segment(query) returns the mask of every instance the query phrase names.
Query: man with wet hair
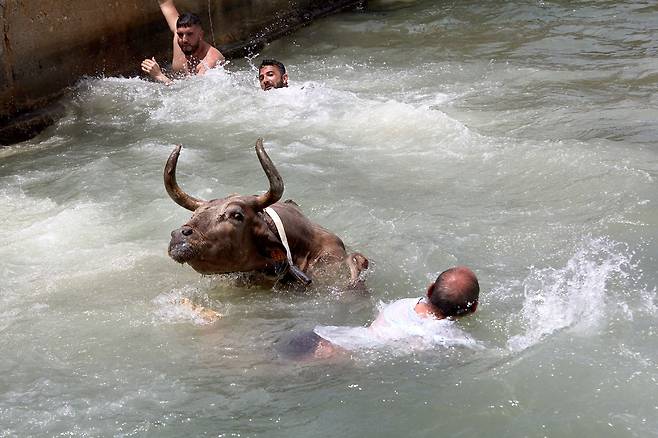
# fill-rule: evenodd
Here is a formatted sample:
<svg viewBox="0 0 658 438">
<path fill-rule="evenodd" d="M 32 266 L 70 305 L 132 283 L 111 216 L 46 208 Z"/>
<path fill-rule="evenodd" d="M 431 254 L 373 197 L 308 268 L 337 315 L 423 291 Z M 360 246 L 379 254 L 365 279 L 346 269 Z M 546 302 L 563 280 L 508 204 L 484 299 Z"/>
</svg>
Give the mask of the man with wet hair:
<svg viewBox="0 0 658 438">
<path fill-rule="evenodd" d="M 265 91 L 278 88 L 283 88 L 288 86 L 288 76 L 284 64 L 274 59 L 264 59 L 261 63 L 259 67 L 258 79 L 262 90 Z"/>
<path fill-rule="evenodd" d="M 449 326 L 436 322 L 447 319 L 453 320 L 474 313 L 477 308 L 479 297 L 479 283 L 474 273 L 466 266 L 459 266 L 443 271 L 428 288 L 425 297 L 400 299 L 383 307 L 377 317 L 369 327 L 316 326 L 314 331 L 300 334 L 280 343 L 277 348 L 286 357 L 299 360 L 310 359 L 325 359 L 337 353 L 362 347 L 370 348 L 401 341 L 423 345 L 433 345 L 433 337 L 437 335 L 440 342 L 444 342 L 452 336 L 452 340 L 458 343 L 472 343 L 471 339 L 458 332 L 451 331 Z M 446 333 L 438 333 L 443 329 Z"/>
<path fill-rule="evenodd" d="M 172 70 L 174 74 L 183 75 L 203 75 L 209 70 L 223 63 L 224 57 L 217 49 L 204 40 L 204 35 L 200 19 L 196 14 L 190 13 L 179 15 L 173 0 L 159 0 L 160 8 L 173 34 L 173 49 Z M 172 83 L 172 79 L 166 76 L 162 71 L 160 66 L 154 58 L 143 60 L 141 66 L 142 70 L 155 80 L 168 85 Z"/>
<path fill-rule="evenodd" d="M 463 266 L 459 266 L 447 270 L 441 273 L 433 284 L 430 285 L 427 291 L 427 300 L 418 302 L 415 307 L 415 311 L 420 315 L 433 315 L 436 319 L 455 318 L 467 315 L 474 312 L 477 307 L 479 295 L 479 284 L 475 275 L 471 270 Z"/>
</svg>

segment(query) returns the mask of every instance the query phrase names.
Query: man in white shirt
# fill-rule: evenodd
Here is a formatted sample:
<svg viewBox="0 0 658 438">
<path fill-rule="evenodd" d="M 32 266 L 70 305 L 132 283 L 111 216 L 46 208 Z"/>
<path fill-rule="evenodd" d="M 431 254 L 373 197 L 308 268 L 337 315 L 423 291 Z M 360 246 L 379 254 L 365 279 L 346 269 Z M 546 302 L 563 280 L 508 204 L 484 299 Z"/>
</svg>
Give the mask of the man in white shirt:
<svg viewBox="0 0 658 438">
<path fill-rule="evenodd" d="M 468 267 L 458 266 L 442 272 L 428 288 L 425 297 L 400 299 L 381 308 L 379 314 L 369 327 L 316 326 L 313 332 L 298 335 L 283 343 L 279 348 L 284 355 L 295 359 L 327 358 L 340 351 L 379 347 L 390 343 L 403 342 L 421 346 L 428 346 L 444 344 L 460 344 L 471 345 L 475 342 L 450 322 L 455 319 L 475 312 L 478 304 L 479 294 L 479 283 L 474 273 Z"/>
</svg>

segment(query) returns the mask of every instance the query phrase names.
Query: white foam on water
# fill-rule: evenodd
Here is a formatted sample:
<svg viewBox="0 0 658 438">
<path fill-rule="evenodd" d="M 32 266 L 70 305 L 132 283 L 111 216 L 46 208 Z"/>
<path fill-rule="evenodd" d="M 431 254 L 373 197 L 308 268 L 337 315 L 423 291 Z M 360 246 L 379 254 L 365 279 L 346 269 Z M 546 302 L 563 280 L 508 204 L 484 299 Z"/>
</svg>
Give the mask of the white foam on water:
<svg viewBox="0 0 658 438">
<path fill-rule="evenodd" d="M 539 268 L 531 267 L 531 274 L 523 281 L 524 297 L 520 318 L 525 331 L 521 334 L 513 336 L 507 342 L 508 349 L 512 351 L 521 351 L 535 345 L 551 335 L 565 329 L 569 329 L 576 333 L 586 333 L 601 326 L 606 316 L 606 308 L 615 304 L 609 295 L 608 286 L 613 279 L 620 277 L 627 277 L 631 264 L 631 258 L 627 255 L 625 245 L 613 242 L 605 238 L 588 238 L 577 252 L 569 259 L 563 268 Z"/>
<path fill-rule="evenodd" d="M 127 227 L 117 220 L 116 209 L 111 203 L 82 201 L 60 204 L 49 198 L 30 194 L 17 183 L 0 190 L 0 198 L 3 202 L 7 215 L 2 217 L 3 234 L 0 238 L 0 256 L 4 261 L 0 267 L 0 275 L 3 279 L 0 285 L 0 301 L 3 318 L 0 330 L 7 329 L 18 321 L 39 317 L 49 305 L 51 298 L 58 304 L 69 298 L 74 302 L 82 297 L 90 296 L 108 288 L 107 279 L 128 278 L 139 275 L 134 269 L 137 263 L 148 258 L 162 258 L 162 249 L 153 246 L 150 242 L 137 241 L 121 236 Z M 39 185 L 40 172 L 33 172 L 21 182 L 27 186 Z M 124 294 L 125 284 L 117 284 L 111 293 L 118 295 Z"/>
<path fill-rule="evenodd" d="M 63 208 L 51 215 L 34 221 L 29 225 L 15 232 L 14 239 L 7 241 L 3 248 L 3 252 L 7 251 L 13 254 L 12 259 L 38 266 L 47 266 L 57 271 L 69 271 L 71 266 L 75 266 L 77 272 L 86 272 L 126 270 L 133 266 L 130 256 L 139 256 L 139 246 L 133 242 L 122 242 L 107 236 L 116 236 L 115 224 L 106 209 L 111 210 L 111 206 L 94 203 L 80 203 L 68 208 Z M 107 263 L 107 257 L 113 255 L 118 257 L 110 264 Z M 95 257 L 97 252 L 102 253 L 104 257 Z"/>
<path fill-rule="evenodd" d="M 451 99 L 447 95 L 439 93 L 426 100 L 413 103 L 401 101 L 395 95 L 385 99 L 340 88 L 341 84 L 328 83 L 317 81 L 291 82 L 290 87 L 263 92 L 258 86 L 255 71 L 237 72 L 218 70 L 211 74 L 179 81 L 169 87 L 130 78 L 118 83 L 132 92 L 111 96 L 105 89 L 117 84 L 116 80 L 111 83 L 106 79 L 96 81 L 101 83 L 78 93 L 92 101 L 100 101 L 83 112 L 96 112 L 98 105 L 111 107 L 103 110 L 118 113 L 118 103 L 122 102 L 132 110 L 134 116 L 122 120 L 144 119 L 144 123 L 155 133 L 163 130 L 168 134 L 178 132 L 177 136 L 189 135 L 204 143 L 219 141 L 245 131 L 245 127 L 252 127 L 251 137 L 264 136 L 266 143 L 281 138 L 299 137 L 300 133 L 310 133 L 320 140 L 319 146 L 324 147 L 337 142 L 356 149 L 365 145 L 375 145 L 377 150 L 381 148 L 399 150 L 407 153 L 426 153 L 427 144 L 448 146 L 460 139 L 469 128 L 436 109 L 436 104 Z M 134 95 L 138 96 L 139 104 L 133 104 Z M 79 105 L 88 105 L 81 96 Z"/>
<path fill-rule="evenodd" d="M 641 309 L 651 316 L 655 316 L 658 312 L 658 290 L 655 286 L 651 289 L 646 288 L 640 291 L 640 297 L 642 304 Z"/>
<path fill-rule="evenodd" d="M 19 186 L 28 178 L 24 176 L 16 176 L 13 181 L 9 182 L 7 187 L 0 188 L 0 200 L 3 206 L 4 214 L 0 218 L 0 225 L 4 230 L 11 231 L 19 230 L 22 226 L 23 221 L 26 221 L 33 217 L 43 215 L 47 215 L 56 207 L 56 203 L 48 198 L 36 199 L 25 194 L 25 191 Z"/>
</svg>

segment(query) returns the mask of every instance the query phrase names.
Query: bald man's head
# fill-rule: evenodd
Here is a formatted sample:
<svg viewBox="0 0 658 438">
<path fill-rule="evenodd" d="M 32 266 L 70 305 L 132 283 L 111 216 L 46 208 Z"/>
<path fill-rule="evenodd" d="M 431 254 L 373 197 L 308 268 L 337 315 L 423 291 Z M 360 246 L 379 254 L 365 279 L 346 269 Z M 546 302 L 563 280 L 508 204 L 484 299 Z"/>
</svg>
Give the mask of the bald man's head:
<svg viewBox="0 0 658 438">
<path fill-rule="evenodd" d="M 428 296 L 430 304 L 439 310 L 444 317 L 457 317 L 472 313 L 476 310 L 479 296 L 479 284 L 475 275 L 469 268 L 462 266 L 458 266 L 442 272 L 428 290 Z"/>
</svg>

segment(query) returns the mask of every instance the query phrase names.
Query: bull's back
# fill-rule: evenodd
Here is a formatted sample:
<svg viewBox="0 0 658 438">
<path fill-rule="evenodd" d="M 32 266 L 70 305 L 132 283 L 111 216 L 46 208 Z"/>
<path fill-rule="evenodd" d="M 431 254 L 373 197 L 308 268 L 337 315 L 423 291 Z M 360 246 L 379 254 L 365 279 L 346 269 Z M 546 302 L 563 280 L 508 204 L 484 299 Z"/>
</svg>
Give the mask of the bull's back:
<svg viewBox="0 0 658 438">
<path fill-rule="evenodd" d="M 342 260 L 346 255 L 345 247 L 343 241 L 335 234 L 311 220 L 304 214 L 298 204 L 291 200 L 286 200 L 285 202 L 277 203 L 273 205 L 277 213 L 281 216 L 289 241 L 294 240 L 296 246 L 298 250 L 306 254 L 306 258 L 312 260 L 318 258 L 325 258 Z"/>
</svg>

